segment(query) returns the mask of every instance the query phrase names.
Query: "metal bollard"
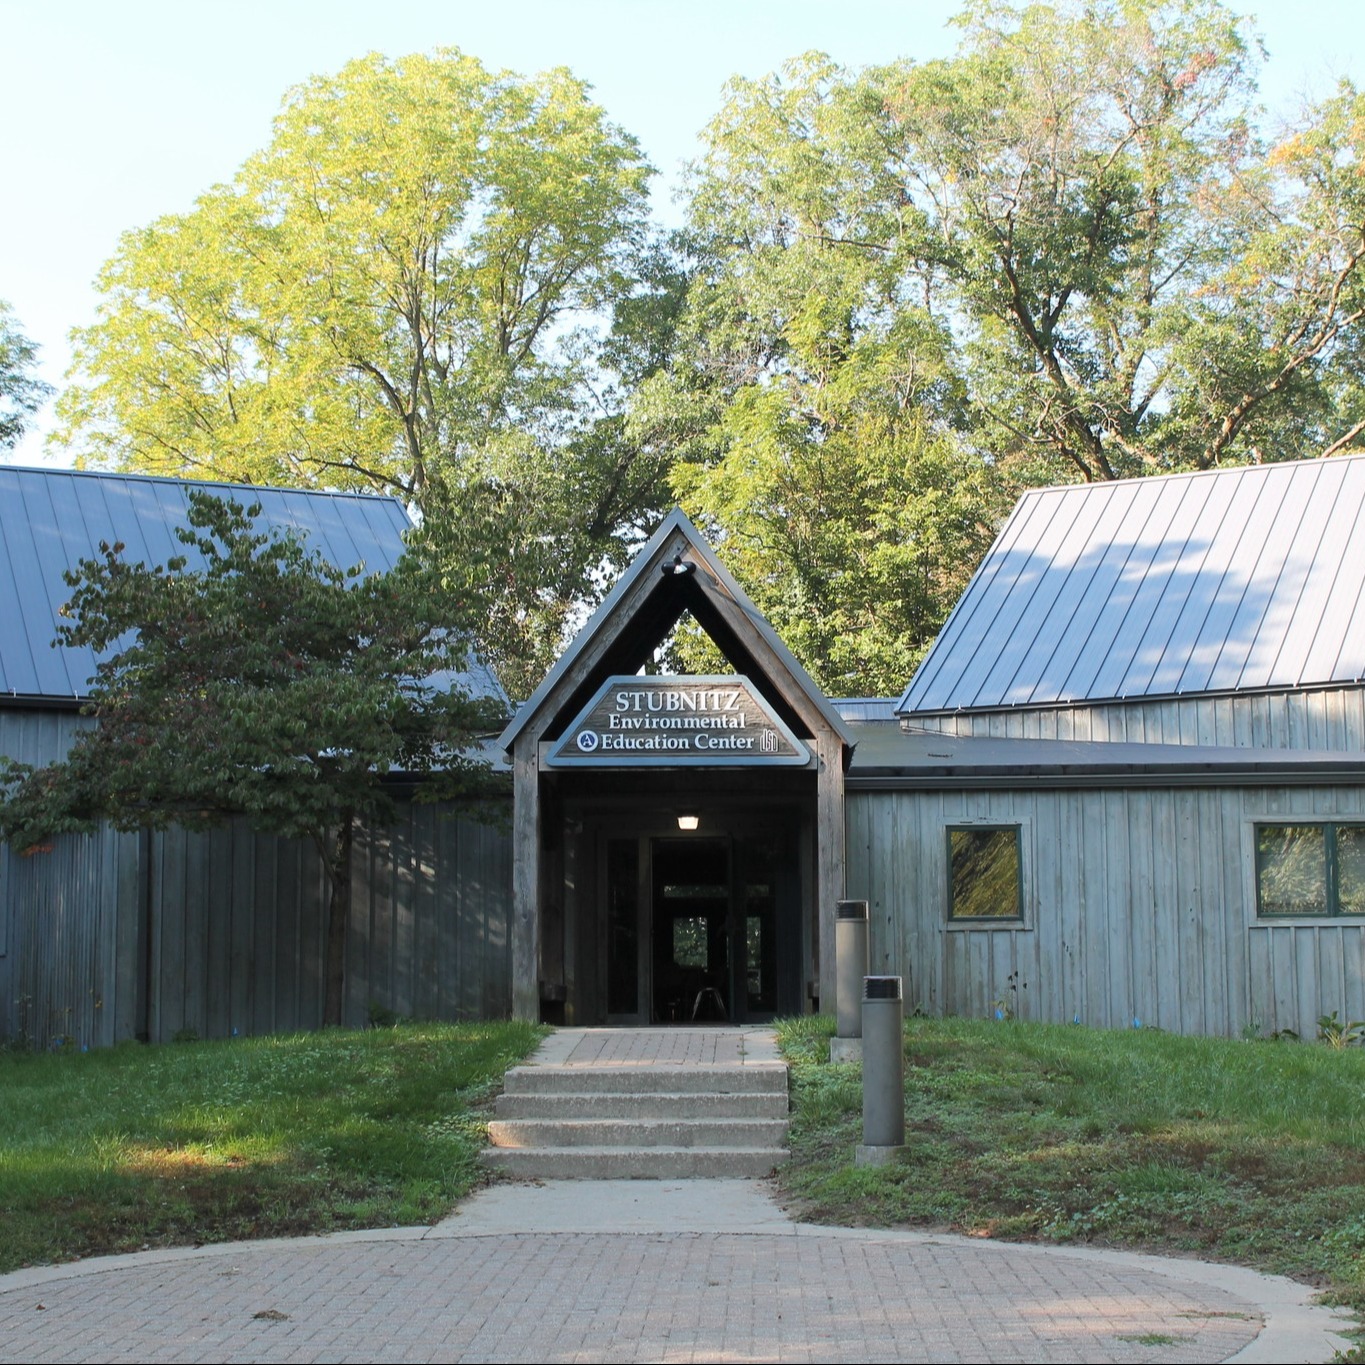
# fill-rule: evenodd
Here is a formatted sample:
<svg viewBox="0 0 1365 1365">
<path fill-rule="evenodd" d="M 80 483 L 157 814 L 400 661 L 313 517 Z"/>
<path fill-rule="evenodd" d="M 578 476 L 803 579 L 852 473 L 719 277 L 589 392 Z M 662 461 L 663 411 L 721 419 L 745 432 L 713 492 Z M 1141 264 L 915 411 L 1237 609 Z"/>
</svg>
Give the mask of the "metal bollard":
<svg viewBox="0 0 1365 1365">
<path fill-rule="evenodd" d="M 841 1039 L 862 1038 L 862 1003 L 863 983 L 868 971 L 869 956 L 868 902 L 864 900 L 842 900 L 837 902 L 835 932 L 836 966 L 836 1036 Z"/>
<path fill-rule="evenodd" d="M 863 1142 L 856 1152 L 856 1163 L 860 1165 L 882 1164 L 899 1152 L 905 1144 L 903 1021 L 902 983 L 900 977 L 867 976 L 864 980 L 862 1005 L 863 1049 Z"/>
</svg>

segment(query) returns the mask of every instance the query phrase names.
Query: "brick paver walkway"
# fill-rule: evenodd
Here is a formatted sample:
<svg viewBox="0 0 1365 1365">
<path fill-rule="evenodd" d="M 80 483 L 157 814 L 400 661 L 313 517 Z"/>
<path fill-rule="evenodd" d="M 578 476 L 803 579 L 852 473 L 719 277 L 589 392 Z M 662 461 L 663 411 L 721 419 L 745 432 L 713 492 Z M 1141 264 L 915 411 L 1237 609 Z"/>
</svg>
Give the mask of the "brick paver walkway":
<svg viewBox="0 0 1365 1365">
<path fill-rule="evenodd" d="M 1248 1300 L 1158 1275 L 1027 1253 L 1029 1249 L 892 1239 L 688 1233 L 621 1235 L 530 1233 L 367 1243 L 351 1240 L 247 1247 L 0 1292 L 0 1358 L 9 1361 L 752 1361 L 1211 1362 L 1223 1360 L 1256 1337 L 1262 1316 Z"/>
</svg>

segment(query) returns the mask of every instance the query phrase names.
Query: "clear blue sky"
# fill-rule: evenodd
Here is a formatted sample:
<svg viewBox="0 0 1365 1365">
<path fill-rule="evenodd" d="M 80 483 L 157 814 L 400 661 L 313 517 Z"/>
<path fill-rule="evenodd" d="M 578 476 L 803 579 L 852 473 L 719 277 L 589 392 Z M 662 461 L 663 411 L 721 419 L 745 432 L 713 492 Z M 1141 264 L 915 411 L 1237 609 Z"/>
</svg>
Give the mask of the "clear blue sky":
<svg viewBox="0 0 1365 1365">
<path fill-rule="evenodd" d="M 93 278 L 124 230 L 186 208 L 209 185 L 229 178 L 245 157 L 268 141 L 272 118 L 286 89 L 312 74 L 330 72 L 370 50 L 396 56 L 441 45 L 458 45 L 485 63 L 528 73 L 563 64 L 590 82 L 610 117 L 636 136 L 659 171 L 655 197 L 666 214 L 679 165 L 695 151 L 697 133 L 719 106 L 722 86 L 730 75 L 760 76 L 798 53 L 819 48 L 850 67 L 907 56 L 925 60 L 952 52 L 956 34 L 945 23 L 960 7 L 956 0 L 585 0 L 426 0 L 239 0 L 220 5 L 194 0 L 0 0 L 0 125 L 6 129 L 5 199 L 0 215 L 0 297 L 10 301 L 26 333 L 42 347 L 43 374 L 57 385 L 69 360 L 66 332 L 94 316 Z M 1267 107 L 1287 113 L 1304 94 L 1325 93 L 1339 76 L 1365 77 L 1365 7 L 1356 0 L 1264 0 L 1248 6 L 1271 53 L 1261 86 Z M 57 462 L 31 437 L 10 459 L 19 463 Z"/>
</svg>

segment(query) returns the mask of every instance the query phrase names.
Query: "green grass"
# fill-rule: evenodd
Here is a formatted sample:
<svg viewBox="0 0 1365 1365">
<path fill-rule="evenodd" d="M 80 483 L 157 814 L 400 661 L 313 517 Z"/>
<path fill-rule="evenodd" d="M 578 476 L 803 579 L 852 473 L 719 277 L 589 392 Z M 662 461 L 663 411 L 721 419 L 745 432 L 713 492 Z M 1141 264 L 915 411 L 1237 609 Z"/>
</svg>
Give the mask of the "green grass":
<svg viewBox="0 0 1365 1365">
<path fill-rule="evenodd" d="M 905 1028 L 907 1146 L 903 1161 L 884 1167 L 855 1167 L 854 1150 L 861 1137 L 861 1068 L 827 1063 L 832 1020 L 808 1018 L 782 1022 L 778 1031 L 793 1072 L 792 1159 L 780 1176 L 787 1202 L 802 1219 L 844 1225 L 933 1227 L 1004 1238 L 1123 1247 L 1235 1262 L 1313 1283 L 1365 1321 L 1365 1048 L 1181 1038 L 1152 1030 L 1120 1032 L 1006 1022 L 910 1019 Z"/>
<path fill-rule="evenodd" d="M 486 1105 L 507 1067 L 526 1055 L 545 1031 L 519 1023 L 428 1024 L 148 1048 L 133 1045 L 72 1056 L 0 1052 L 0 1270 L 152 1246 L 433 1222 L 473 1187 L 478 1177 L 476 1155 L 485 1140 Z"/>
</svg>

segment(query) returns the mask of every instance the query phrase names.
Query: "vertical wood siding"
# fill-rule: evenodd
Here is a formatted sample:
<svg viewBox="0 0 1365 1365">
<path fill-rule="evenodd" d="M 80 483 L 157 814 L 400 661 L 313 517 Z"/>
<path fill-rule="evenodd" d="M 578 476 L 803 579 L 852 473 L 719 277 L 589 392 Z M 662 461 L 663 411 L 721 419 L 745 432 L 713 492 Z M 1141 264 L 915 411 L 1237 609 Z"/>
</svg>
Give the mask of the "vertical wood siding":
<svg viewBox="0 0 1365 1365">
<path fill-rule="evenodd" d="M 1312 1039 L 1318 1017 L 1336 1010 L 1340 1019 L 1365 1019 L 1365 921 L 1327 918 L 1292 922 L 1256 920 L 1253 827 L 1258 820 L 1292 817 L 1365 821 L 1365 789 L 1343 787 L 996 791 L 852 792 L 848 795 L 848 895 L 869 901 L 872 971 L 904 977 L 907 1009 L 985 1017 L 1006 1006 L 1019 1017 L 1109 1027 L 1156 1026 L 1173 1032 L 1236 1036 L 1249 1027 L 1261 1033 L 1289 1027 Z M 1020 825 L 1025 903 L 1024 926 L 948 925 L 946 825 L 972 819 Z"/>
<path fill-rule="evenodd" d="M 1337 752 L 1365 750 L 1365 687 L 1355 685 L 1314 690 L 1215 696 L 1208 695 L 1051 708 L 963 712 L 907 718 L 910 729 L 952 735 L 1225 746 L 1243 748 L 1304 749 Z"/>
<path fill-rule="evenodd" d="M 209 1038 L 314 1028 L 321 1023 L 326 890 L 320 862 L 310 844 L 258 836 L 238 822 L 207 833 L 118 834 L 106 828 L 87 836 L 61 835 L 45 850 L 23 858 L 0 847 L 0 1038 L 28 1037 L 37 1046 L 103 1046 L 142 1035 L 167 1042 L 178 1034 Z M 360 832 L 357 841 L 344 1022 L 363 1026 L 374 1010 L 445 1019 L 506 1016 L 511 1008 L 508 923 L 511 883 L 510 841 L 504 827 L 456 816 L 438 806 L 404 806 L 394 829 Z"/>
</svg>

